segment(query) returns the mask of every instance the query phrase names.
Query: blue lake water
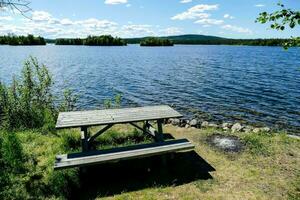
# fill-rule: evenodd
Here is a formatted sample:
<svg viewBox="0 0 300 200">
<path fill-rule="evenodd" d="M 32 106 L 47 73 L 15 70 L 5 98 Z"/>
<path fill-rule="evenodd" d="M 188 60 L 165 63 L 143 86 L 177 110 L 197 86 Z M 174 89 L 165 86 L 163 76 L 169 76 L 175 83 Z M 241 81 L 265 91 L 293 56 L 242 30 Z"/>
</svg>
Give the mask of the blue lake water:
<svg viewBox="0 0 300 200">
<path fill-rule="evenodd" d="M 26 47 L 0 46 L 0 80 L 9 83 L 13 74 L 18 75 L 25 59 L 31 55 L 37 57 L 39 61 L 48 66 L 54 76 L 55 82 L 55 93 L 61 93 L 62 89 L 68 87 L 73 89 L 80 95 L 78 107 L 88 109 L 102 108 L 104 99 L 110 98 L 119 93 L 123 94 L 123 106 L 138 106 L 143 105 L 166 104 L 172 105 L 188 117 L 196 116 L 204 119 L 220 121 L 239 121 L 258 124 L 287 129 L 292 132 L 300 133 L 300 48 L 293 48 L 286 51 L 279 47 L 218 46 L 194 45 L 196 46 L 180 45 L 172 47 L 140 47 L 136 45 L 131 45 L 124 47 L 97 47 L 75 46 L 62 46 L 46 45 L 48 46 Z"/>
</svg>

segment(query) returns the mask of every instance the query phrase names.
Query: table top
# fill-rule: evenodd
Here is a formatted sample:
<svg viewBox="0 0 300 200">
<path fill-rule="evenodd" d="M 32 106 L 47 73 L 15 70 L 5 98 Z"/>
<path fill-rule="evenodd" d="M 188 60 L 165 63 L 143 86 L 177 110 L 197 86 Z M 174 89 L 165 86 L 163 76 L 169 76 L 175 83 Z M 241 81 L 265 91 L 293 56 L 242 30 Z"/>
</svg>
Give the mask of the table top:
<svg viewBox="0 0 300 200">
<path fill-rule="evenodd" d="M 159 106 L 151 106 L 131 108 L 109 109 L 100 110 L 80 111 L 64 112 L 60 112 L 57 120 L 56 127 L 57 129 L 64 128 L 71 128 L 87 126 L 106 125 L 110 124 L 125 123 L 136 122 L 140 121 L 164 119 L 171 118 L 178 118 L 183 116 L 178 112 L 169 106 L 165 105 L 161 105 Z"/>
</svg>

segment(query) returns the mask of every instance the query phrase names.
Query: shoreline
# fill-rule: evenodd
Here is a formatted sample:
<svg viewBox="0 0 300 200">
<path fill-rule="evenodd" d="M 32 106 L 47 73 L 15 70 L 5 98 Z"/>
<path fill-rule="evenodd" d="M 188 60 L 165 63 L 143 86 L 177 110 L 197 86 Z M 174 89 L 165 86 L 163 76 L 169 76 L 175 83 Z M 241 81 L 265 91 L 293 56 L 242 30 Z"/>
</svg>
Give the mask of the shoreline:
<svg viewBox="0 0 300 200">
<path fill-rule="evenodd" d="M 294 132 L 288 132 L 288 130 L 283 129 L 279 129 L 273 128 L 269 126 L 258 126 L 250 125 L 246 123 L 234 122 L 228 122 L 224 121 L 220 123 L 217 123 L 214 121 L 201 120 L 196 118 L 192 118 L 188 119 L 184 118 L 179 119 L 177 118 L 171 118 L 167 120 L 166 119 L 165 124 L 170 124 L 177 127 L 184 128 L 196 128 L 194 129 L 212 128 L 221 129 L 222 131 L 234 133 L 236 132 L 253 133 L 270 133 L 275 131 L 276 132 L 282 132 L 286 133 L 289 137 L 300 139 L 300 133 Z"/>
</svg>

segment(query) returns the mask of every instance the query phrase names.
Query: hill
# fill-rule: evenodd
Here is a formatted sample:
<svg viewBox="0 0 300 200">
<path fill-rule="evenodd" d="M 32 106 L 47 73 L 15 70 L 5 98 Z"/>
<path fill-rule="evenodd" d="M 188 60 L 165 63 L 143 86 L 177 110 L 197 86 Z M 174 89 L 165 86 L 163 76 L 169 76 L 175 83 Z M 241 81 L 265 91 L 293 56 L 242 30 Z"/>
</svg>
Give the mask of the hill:
<svg viewBox="0 0 300 200">
<path fill-rule="evenodd" d="M 286 39 L 237 39 L 225 38 L 221 37 L 204 35 L 192 34 L 188 34 L 184 35 L 170 36 L 157 37 L 163 39 L 168 39 L 174 43 L 175 44 L 191 44 L 218 45 L 242 45 L 261 46 L 280 46 L 285 42 L 288 40 Z M 129 44 L 137 44 L 144 40 L 145 40 L 150 37 L 143 37 L 139 38 L 125 38 L 124 40 Z"/>
</svg>

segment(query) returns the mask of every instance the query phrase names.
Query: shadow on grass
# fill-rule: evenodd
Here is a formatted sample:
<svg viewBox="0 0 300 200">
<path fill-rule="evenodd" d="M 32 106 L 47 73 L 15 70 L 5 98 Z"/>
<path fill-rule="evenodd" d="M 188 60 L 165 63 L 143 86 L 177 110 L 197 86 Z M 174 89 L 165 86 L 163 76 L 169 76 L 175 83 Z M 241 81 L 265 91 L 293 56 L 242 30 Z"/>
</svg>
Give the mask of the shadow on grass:
<svg viewBox="0 0 300 200">
<path fill-rule="evenodd" d="M 170 154 L 165 155 L 166 162 L 162 162 L 162 156 L 154 156 L 145 158 L 123 161 L 116 163 L 97 165 L 86 168 L 86 172 L 81 174 L 81 188 L 71 195 L 71 199 L 94 199 L 97 197 L 102 197 L 116 195 L 125 192 L 135 191 L 147 188 L 159 186 L 161 187 L 182 185 L 197 180 L 203 180 L 212 179 L 212 176 L 208 173 L 211 171 L 215 171 L 215 169 L 194 151 L 185 152 Z"/>
</svg>

